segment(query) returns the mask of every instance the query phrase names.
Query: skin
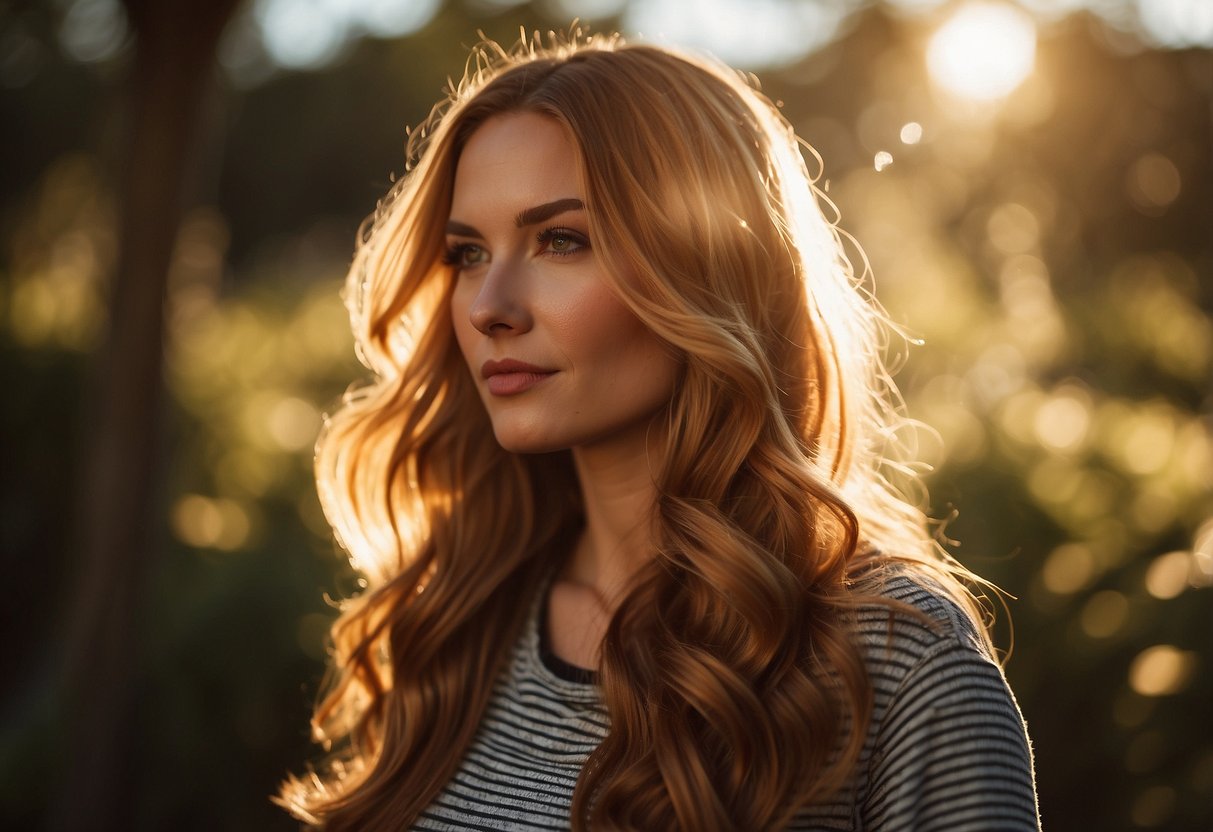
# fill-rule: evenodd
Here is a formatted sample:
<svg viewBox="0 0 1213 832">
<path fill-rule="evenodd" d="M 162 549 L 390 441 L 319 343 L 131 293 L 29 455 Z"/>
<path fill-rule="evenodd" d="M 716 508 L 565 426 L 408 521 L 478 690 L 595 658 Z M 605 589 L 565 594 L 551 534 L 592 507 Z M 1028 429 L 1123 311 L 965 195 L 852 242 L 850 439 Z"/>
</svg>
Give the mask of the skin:
<svg viewBox="0 0 1213 832">
<path fill-rule="evenodd" d="M 661 461 L 662 439 L 660 413 L 672 394 L 679 366 L 671 351 L 618 299 L 594 250 L 605 242 L 591 240 L 576 150 L 564 127 L 551 118 L 530 112 L 492 117 L 469 138 L 457 165 L 447 237 L 448 257 L 458 273 L 451 303 L 452 326 L 501 446 L 517 454 L 571 450 L 586 508 L 586 529 L 553 584 L 548 606 L 550 644 L 558 657 L 582 667 L 597 666 L 599 644 L 623 586 L 652 550 L 651 511 L 655 498 L 652 474 Z M 548 372 L 519 380 L 531 386 L 506 396 L 481 374 L 485 361 L 521 360 Z"/>
</svg>

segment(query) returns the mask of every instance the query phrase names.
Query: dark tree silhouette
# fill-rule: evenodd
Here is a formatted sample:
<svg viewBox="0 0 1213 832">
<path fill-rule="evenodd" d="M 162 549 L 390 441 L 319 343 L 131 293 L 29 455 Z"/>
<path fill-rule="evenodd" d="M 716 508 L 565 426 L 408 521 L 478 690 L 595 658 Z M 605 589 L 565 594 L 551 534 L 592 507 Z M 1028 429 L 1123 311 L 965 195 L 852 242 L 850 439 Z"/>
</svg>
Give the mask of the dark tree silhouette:
<svg viewBox="0 0 1213 832">
<path fill-rule="evenodd" d="M 136 39 L 124 94 L 128 110 L 117 177 L 120 197 L 119 253 L 110 307 L 108 337 L 96 363 L 89 405 L 87 445 L 77 519 L 77 560 L 69 601 L 66 679 L 69 708 L 65 745 L 68 757 L 67 777 L 55 808 L 57 829 L 129 829 L 132 743 L 136 737 L 134 683 L 138 676 L 138 620 L 151 559 L 151 532 L 155 527 L 153 486 L 163 387 L 164 307 L 168 268 L 183 207 L 183 188 L 195 159 L 199 109 L 213 74 L 216 43 L 240 0 L 123 0 Z"/>
</svg>

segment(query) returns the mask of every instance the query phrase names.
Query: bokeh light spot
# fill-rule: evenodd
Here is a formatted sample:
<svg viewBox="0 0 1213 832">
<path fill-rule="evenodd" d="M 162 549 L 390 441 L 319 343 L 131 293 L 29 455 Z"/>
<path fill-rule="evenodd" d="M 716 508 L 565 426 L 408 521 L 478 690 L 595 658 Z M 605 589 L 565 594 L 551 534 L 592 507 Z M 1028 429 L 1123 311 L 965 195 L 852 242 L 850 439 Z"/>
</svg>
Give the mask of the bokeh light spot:
<svg viewBox="0 0 1213 832">
<path fill-rule="evenodd" d="M 923 130 L 922 125 L 917 122 L 912 121 L 907 123 L 901 128 L 899 136 L 903 144 L 910 145 L 914 145 L 919 143 L 923 136 Z"/>
<path fill-rule="evenodd" d="M 82 351 L 93 348 L 101 336 L 105 321 L 105 307 L 101 285 L 103 266 L 93 239 L 84 231 L 74 230 L 63 234 L 51 245 L 48 260 L 35 266 L 30 272 L 13 280 L 8 311 L 9 327 L 16 341 L 27 347 L 60 347 Z"/>
<path fill-rule="evenodd" d="M 1097 564 L 1094 555 L 1089 547 L 1080 543 L 1066 543 L 1054 549 L 1046 560 L 1042 569 L 1041 578 L 1045 588 L 1056 595 L 1069 595 L 1079 591 L 1091 582 L 1096 574 Z"/>
<path fill-rule="evenodd" d="M 991 243 L 1004 254 L 1019 254 L 1029 252 L 1038 245 L 1040 236 L 1040 224 L 1033 212 L 1024 205 L 1017 203 L 1007 203 L 994 210 L 987 223 L 987 230 Z"/>
<path fill-rule="evenodd" d="M 1167 822 L 1173 816 L 1177 796 L 1174 787 L 1158 785 L 1148 788 L 1142 791 L 1133 802 L 1130 814 L 1133 821 L 1137 826 L 1150 828 L 1160 826 Z"/>
<path fill-rule="evenodd" d="M 964 5 L 944 23 L 931 39 L 928 48 L 928 66 L 933 79 L 948 92 L 977 101 L 988 101 L 1001 98 L 1013 91 L 1031 72 L 1035 60 L 1036 34 L 1032 19 L 1020 9 L 1003 3 L 985 2 L 972 2 Z"/>
<path fill-rule="evenodd" d="M 1195 536 L 1193 552 L 1194 569 L 1192 577 L 1194 583 L 1199 586 L 1208 586 L 1213 585 L 1213 518 L 1204 522 L 1199 528 Z"/>
<path fill-rule="evenodd" d="M 965 378 L 971 393 L 980 403 L 987 407 L 1006 400 L 1024 386 L 1026 369 L 1022 353 L 1010 344 L 998 343 L 984 350 L 966 373 Z M 1031 441 L 1030 433 L 1026 432 L 1022 434 L 1024 441 Z"/>
<path fill-rule="evenodd" d="M 1023 445 L 1034 445 L 1036 441 L 1034 430 L 1034 418 L 1036 410 L 1045 398 L 1039 390 L 1028 389 L 1011 394 L 1003 401 L 999 414 L 999 424 L 1004 434 Z M 1017 357 L 1022 355 L 1016 351 Z"/>
<path fill-rule="evenodd" d="M 245 399 L 243 411 L 243 428 L 247 439 L 263 450 L 273 451 L 297 452 L 312 446 L 321 427 L 322 420 L 320 412 L 314 405 L 298 397 L 283 395 L 279 392 L 266 390 Z"/>
<path fill-rule="evenodd" d="M 1185 687 L 1197 665 L 1196 655 L 1167 644 L 1159 644 L 1145 649 L 1134 658 L 1129 670 L 1129 682 L 1134 691 L 1144 696 L 1161 696 L 1176 693 Z"/>
<path fill-rule="evenodd" d="M 1176 166 L 1169 158 L 1158 153 L 1149 153 L 1137 160 L 1130 168 L 1127 174 L 1126 187 L 1134 205 L 1144 212 L 1154 214 L 1165 208 L 1175 201 L 1180 194 L 1182 183 L 1180 174 Z"/>
<path fill-rule="evenodd" d="M 1213 4 L 1206 0 L 1138 0 L 1137 6 L 1143 28 L 1150 37 L 1163 45 L 1173 47 L 1196 46 L 1213 47 Z"/>
<path fill-rule="evenodd" d="M 1161 600 L 1167 600 L 1177 597 L 1187 588 L 1192 564 L 1191 554 L 1186 551 L 1174 551 L 1156 557 L 1151 563 L 1145 575 L 1145 586 L 1150 595 Z"/>
<path fill-rule="evenodd" d="M 400 37 L 418 30 L 428 23 L 437 12 L 441 4 L 441 0 L 355 0 L 341 4 L 347 9 L 353 20 L 370 34 L 377 37 L 388 38 Z"/>
<path fill-rule="evenodd" d="M 276 62 L 290 68 L 318 67 L 332 61 L 340 52 L 348 37 L 348 21 L 327 3 L 320 0 L 264 0 L 254 6 L 254 13 L 260 26 L 266 49 Z"/>
<path fill-rule="evenodd" d="M 87 63 L 103 61 L 117 54 L 127 39 L 128 27 L 125 11 L 117 0 L 76 0 L 67 10 L 63 17 L 59 33 L 60 41 L 65 51 L 75 60 Z"/>
<path fill-rule="evenodd" d="M 880 151 L 875 154 L 874 161 L 874 167 L 877 172 L 881 172 L 893 164 L 893 157 L 888 151 Z"/>
<path fill-rule="evenodd" d="M 1132 422 L 1124 438 L 1124 444 L 1121 449 L 1123 462 L 1128 470 L 1137 474 L 1149 474 L 1160 470 L 1169 460 L 1174 442 L 1174 427 L 1167 415 L 1155 412 L 1146 412 Z"/>
<path fill-rule="evenodd" d="M 699 0 L 691 14 L 684 0 L 647 0 L 626 4 L 622 29 L 640 33 L 647 38 L 668 40 L 686 47 L 705 50 L 731 65 L 753 68 L 778 66 L 792 61 L 816 50 L 832 40 L 847 14 L 843 4 L 804 2 L 789 3 L 784 0 Z"/>
<path fill-rule="evenodd" d="M 1093 638 L 1109 638 L 1117 634 L 1123 627 L 1128 619 L 1129 607 L 1128 600 L 1122 593 L 1112 590 L 1106 590 L 1094 593 L 1083 607 L 1080 616 L 1080 625 L 1085 634 Z"/>
<path fill-rule="evenodd" d="M 314 442 L 321 425 L 320 413 L 312 404 L 296 397 L 284 397 L 270 407 L 267 414 L 267 426 L 270 436 L 284 451 L 298 451 L 311 446 Z"/>
<path fill-rule="evenodd" d="M 196 548 L 214 548 L 229 551 L 240 548 L 248 539 L 251 529 L 250 518 L 245 509 L 233 500 L 210 498 L 191 493 L 179 499 L 174 506 L 171 515 L 172 529 L 180 541 Z"/>
<path fill-rule="evenodd" d="M 626 8 L 628 0 L 547 0 L 559 10 L 558 17 L 571 19 L 575 17 L 585 20 L 596 20 L 620 15 Z M 517 0 L 511 3 L 517 5 Z"/>
<path fill-rule="evenodd" d="M 1083 390 L 1069 389 L 1044 401 L 1036 411 L 1033 424 L 1035 434 L 1042 444 L 1051 449 L 1061 451 L 1071 451 L 1080 447 L 1086 438 L 1091 421 L 1091 406 L 1089 398 Z"/>
</svg>

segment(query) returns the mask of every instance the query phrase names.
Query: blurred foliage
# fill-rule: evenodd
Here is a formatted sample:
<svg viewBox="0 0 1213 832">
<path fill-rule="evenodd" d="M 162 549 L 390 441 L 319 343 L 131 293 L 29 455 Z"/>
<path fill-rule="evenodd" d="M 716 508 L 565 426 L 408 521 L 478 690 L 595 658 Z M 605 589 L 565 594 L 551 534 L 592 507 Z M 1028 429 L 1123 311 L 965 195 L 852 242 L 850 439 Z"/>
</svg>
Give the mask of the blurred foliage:
<svg viewBox="0 0 1213 832">
<path fill-rule="evenodd" d="M 1207 49 L 1151 49 L 1082 12 L 1041 28 L 1033 74 L 1006 99 L 976 105 L 947 97 L 931 83 L 923 56 L 939 15 L 906 16 L 877 6 L 860 12 L 820 52 L 761 73 L 764 89 L 824 159 L 821 181 L 871 261 L 880 296 L 894 319 L 926 344 L 911 348 L 901 380 L 911 413 L 936 429 L 918 450 L 935 468 L 931 494 L 962 561 L 1013 595 L 1014 654 L 1007 668 L 1035 741 L 1043 819 L 1047 828 L 1208 829 L 1213 822 L 1213 647 L 1213 207 L 1213 56 Z M 305 722 L 323 670 L 323 633 L 334 612 L 324 599 L 357 591 L 320 513 L 310 477 L 310 449 L 322 415 L 363 372 L 354 359 L 339 287 L 359 222 L 403 166 L 404 129 L 424 116 L 478 28 L 510 41 L 519 27 L 566 28 L 565 5 L 446 4 L 425 27 L 401 39 L 356 41 L 322 71 L 223 75 L 202 143 L 211 174 L 193 187 L 196 207 L 181 226 L 170 276 L 167 434 L 147 439 L 162 446 L 160 555 L 143 610 L 139 828 L 291 828 L 267 799 L 280 776 L 312 755 Z M 3 470 L 0 533 L 13 581 L 7 604 L 11 679 L 3 701 L 0 822 L 12 829 L 39 825 L 65 750 L 57 740 L 54 677 L 79 438 L 84 364 L 105 330 L 104 300 L 117 246 L 110 160 L 121 121 L 117 83 L 126 52 L 80 41 L 69 59 L 55 44 L 65 5 L 0 8 L 0 114 L 15 130 L 0 131 L 5 200 L 0 218 L 0 362 L 9 394 L 0 417 Z"/>
</svg>

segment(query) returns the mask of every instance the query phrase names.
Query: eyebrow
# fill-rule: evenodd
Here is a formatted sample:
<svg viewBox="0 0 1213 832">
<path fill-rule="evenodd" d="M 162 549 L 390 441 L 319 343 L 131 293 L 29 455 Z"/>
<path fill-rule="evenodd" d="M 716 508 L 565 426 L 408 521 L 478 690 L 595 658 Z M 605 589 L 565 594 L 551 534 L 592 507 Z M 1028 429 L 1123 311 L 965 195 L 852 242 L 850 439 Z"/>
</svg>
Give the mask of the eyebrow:
<svg viewBox="0 0 1213 832">
<path fill-rule="evenodd" d="M 514 220 L 516 227 L 521 228 L 535 225 L 562 213 L 578 210 L 584 210 L 584 203 L 578 198 L 563 198 L 539 205 L 524 209 L 515 216 Z M 483 239 L 483 235 L 473 227 L 451 219 L 446 226 L 446 232 L 452 235 Z"/>
<path fill-rule="evenodd" d="M 565 212 L 584 209 L 584 203 L 578 198 L 564 198 L 526 209 L 520 212 L 515 218 L 515 223 L 518 228 L 522 228 L 540 223 L 557 215 Z"/>
</svg>

